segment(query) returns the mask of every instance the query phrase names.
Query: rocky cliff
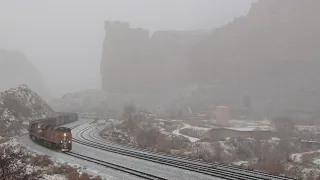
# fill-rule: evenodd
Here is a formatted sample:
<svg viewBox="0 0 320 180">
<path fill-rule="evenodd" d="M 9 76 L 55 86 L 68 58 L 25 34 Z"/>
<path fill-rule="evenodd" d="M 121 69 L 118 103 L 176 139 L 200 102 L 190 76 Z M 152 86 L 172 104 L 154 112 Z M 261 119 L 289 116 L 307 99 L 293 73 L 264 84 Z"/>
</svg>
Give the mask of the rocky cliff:
<svg viewBox="0 0 320 180">
<path fill-rule="evenodd" d="M 250 12 L 245 16 L 237 18 L 232 22 L 207 34 L 171 31 L 157 32 L 151 35 L 148 31 L 140 29 L 131 29 L 127 23 L 116 23 L 106 22 L 106 37 L 104 41 L 103 54 L 101 64 L 102 82 L 104 90 L 108 92 L 118 92 L 122 91 L 133 92 L 150 92 L 150 88 L 159 90 L 161 92 L 167 91 L 171 92 L 182 87 L 187 84 L 198 84 L 198 90 L 183 101 L 196 107 L 206 108 L 204 106 L 226 105 L 239 115 L 250 114 L 255 118 L 261 118 L 265 116 L 276 116 L 287 111 L 293 111 L 313 113 L 319 110 L 320 90 L 320 82 L 318 70 L 320 66 L 320 50 L 320 33 L 319 13 L 316 8 L 320 6 L 320 1 L 314 0 L 303 1 L 299 0 L 260 0 L 252 5 Z M 250 99 L 250 103 L 244 103 L 245 99 Z"/>
<path fill-rule="evenodd" d="M 25 85 L 18 86 L 20 87 L 10 89 L 0 93 L 0 136 L 6 136 L 12 133 L 17 133 L 23 126 L 27 126 L 29 121 L 33 119 L 45 118 L 46 117 L 53 116 L 55 113 L 53 109 L 36 93 L 30 89 Z"/>
<path fill-rule="evenodd" d="M 40 96 L 47 98 L 49 97 L 48 89 L 47 89 L 39 71 L 35 67 L 30 61 L 28 61 L 24 54 L 17 52 L 13 52 L 0 49 L 0 92 L 10 88 L 18 86 L 22 84 L 26 84 L 33 89 L 38 92 Z"/>
<path fill-rule="evenodd" d="M 196 48 L 190 54 L 189 62 L 192 63 L 189 76 L 194 82 L 213 85 L 213 96 L 221 98 L 212 100 L 240 109 L 243 97 L 247 95 L 251 96 L 252 106 L 258 115 L 276 115 L 284 111 L 291 110 L 316 111 L 320 108 L 318 103 L 320 97 L 318 71 L 320 67 L 320 52 L 317 50 L 320 45 L 320 24 L 317 19 L 319 13 L 316 8 L 320 5 L 320 2 L 315 0 L 302 1 L 296 0 L 271 0 L 265 1 L 261 0 L 252 5 L 251 9 L 247 16 L 235 19 L 233 22 L 221 28 L 217 29 Z"/>
<path fill-rule="evenodd" d="M 188 50 L 197 42 L 204 37 L 202 32 L 174 31 L 158 31 L 151 34 L 148 30 L 131 28 L 128 23 L 120 22 L 113 22 L 105 21 L 105 37 L 103 45 L 103 53 L 101 63 L 102 86 L 105 91 L 112 93 L 136 93 L 157 92 L 170 91 L 175 88 L 181 86 L 186 79 L 187 64 L 185 63 Z"/>
</svg>

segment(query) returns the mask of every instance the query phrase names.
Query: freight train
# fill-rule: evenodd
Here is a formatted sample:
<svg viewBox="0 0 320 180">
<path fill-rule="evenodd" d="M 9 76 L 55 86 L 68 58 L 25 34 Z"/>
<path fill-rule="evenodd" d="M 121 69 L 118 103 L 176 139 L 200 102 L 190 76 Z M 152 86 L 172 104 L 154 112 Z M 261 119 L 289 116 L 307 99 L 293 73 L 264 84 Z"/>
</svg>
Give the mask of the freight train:
<svg viewBox="0 0 320 180">
<path fill-rule="evenodd" d="M 73 122 L 78 120 L 78 114 L 74 113 L 57 113 L 57 115 L 53 117 L 51 117 L 44 119 L 40 119 L 32 121 L 29 123 L 29 127 L 28 129 L 31 140 L 49 148 L 52 149 L 63 151 L 70 151 L 72 148 L 72 136 L 71 129 L 66 127 L 61 127 L 61 124 L 62 125 Z"/>
</svg>

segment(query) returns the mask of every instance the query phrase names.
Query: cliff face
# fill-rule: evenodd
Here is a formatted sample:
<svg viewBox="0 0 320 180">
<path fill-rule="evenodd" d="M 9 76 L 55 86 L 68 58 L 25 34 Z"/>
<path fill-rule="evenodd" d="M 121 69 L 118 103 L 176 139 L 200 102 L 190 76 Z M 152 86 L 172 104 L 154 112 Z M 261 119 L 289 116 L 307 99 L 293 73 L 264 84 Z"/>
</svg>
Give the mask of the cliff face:
<svg viewBox="0 0 320 180">
<path fill-rule="evenodd" d="M 105 37 L 103 45 L 103 53 L 101 63 L 102 85 L 103 89 L 107 92 L 128 93 L 139 93 L 163 91 L 174 88 L 182 82 L 185 82 L 186 76 L 187 65 L 185 62 L 188 50 L 197 42 L 202 38 L 202 34 L 195 32 L 163 31 L 159 31 L 152 34 L 152 36 L 148 30 L 130 28 L 129 23 L 117 22 L 111 22 L 105 21 Z"/>
<path fill-rule="evenodd" d="M 181 87 L 186 84 L 200 84 L 196 97 L 191 97 L 185 101 L 193 106 L 226 105 L 235 111 L 246 109 L 258 118 L 265 116 L 275 116 L 287 111 L 315 112 L 320 109 L 320 82 L 318 70 L 320 66 L 320 34 L 319 11 L 317 11 L 320 1 L 314 0 L 303 1 L 299 0 L 260 0 L 252 5 L 251 9 L 247 16 L 237 18 L 232 22 L 220 28 L 216 29 L 211 34 L 202 34 L 187 32 L 179 32 L 171 31 L 154 33 L 149 39 L 149 32 L 141 29 L 131 29 L 128 24 L 106 23 L 106 37 L 104 43 L 104 51 L 101 64 L 103 90 L 110 91 L 125 90 L 131 92 L 142 92 L 151 88 L 163 91 Z M 244 97 L 250 97 L 250 108 L 244 104 Z"/>
<path fill-rule="evenodd" d="M 261 0 L 253 4 L 249 14 L 245 17 L 237 18 L 231 23 L 221 28 L 216 30 L 204 41 L 190 53 L 189 61 L 192 65 L 190 71 L 190 77 L 194 82 L 215 85 L 220 84 L 214 89 L 215 95 L 219 94 L 224 97 L 220 102 L 228 105 L 239 107 L 243 96 L 250 95 L 252 100 L 252 105 L 259 115 L 275 115 L 287 110 L 301 110 L 314 111 L 320 108 L 318 102 L 320 95 L 318 92 L 319 87 L 318 70 L 320 67 L 320 52 L 317 50 L 320 46 L 320 24 L 317 18 L 320 15 L 316 8 L 320 5 L 320 2 L 315 0 L 306 1 L 292 0 L 283 0 L 279 1 L 275 0 L 265 1 Z"/>
<path fill-rule="evenodd" d="M 0 92 L 10 88 L 18 86 L 22 84 L 26 84 L 30 87 L 35 90 L 43 97 L 48 98 L 49 94 L 44 82 L 41 76 L 41 74 L 34 66 L 22 53 L 16 52 L 12 52 L 0 49 Z"/>
</svg>

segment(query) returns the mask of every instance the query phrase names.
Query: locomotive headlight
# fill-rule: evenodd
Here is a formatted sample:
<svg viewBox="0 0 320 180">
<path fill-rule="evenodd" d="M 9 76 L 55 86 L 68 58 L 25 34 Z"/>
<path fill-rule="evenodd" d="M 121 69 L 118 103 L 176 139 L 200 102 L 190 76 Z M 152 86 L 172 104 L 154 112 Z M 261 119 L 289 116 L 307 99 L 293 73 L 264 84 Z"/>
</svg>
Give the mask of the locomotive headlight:
<svg viewBox="0 0 320 180">
<path fill-rule="evenodd" d="M 68 142 L 69 143 L 71 143 L 70 139 Z"/>
<path fill-rule="evenodd" d="M 66 137 L 66 133 L 64 133 L 64 137 Z"/>
<path fill-rule="evenodd" d="M 61 143 L 63 143 L 62 139 L 60 142 Z"/>
</svg>

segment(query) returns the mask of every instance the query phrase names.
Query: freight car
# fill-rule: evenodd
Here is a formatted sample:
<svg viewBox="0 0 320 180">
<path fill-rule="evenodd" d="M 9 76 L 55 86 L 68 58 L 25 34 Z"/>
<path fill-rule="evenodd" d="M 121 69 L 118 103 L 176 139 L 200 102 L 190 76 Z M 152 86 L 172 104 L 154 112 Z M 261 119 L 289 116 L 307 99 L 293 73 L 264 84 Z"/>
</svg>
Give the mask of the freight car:
<svg viewBox="0 0 320 180">
<path fill-rule="evenodd" d="M 40 144 L 52 149 L 64 151 L 70 151 L 72 148 L 72 138 L 71 129 L 66 127 L 60 127 L 61 125 L 73 122 L 77 120 L 78 120 L 78 115 L 75 113 L 57 113 L 57 116 L 53 117 L 48 117 L 50 118 L 36 120 L 29 123 L 29 135 L 32 140 Z"/>
</svg>

